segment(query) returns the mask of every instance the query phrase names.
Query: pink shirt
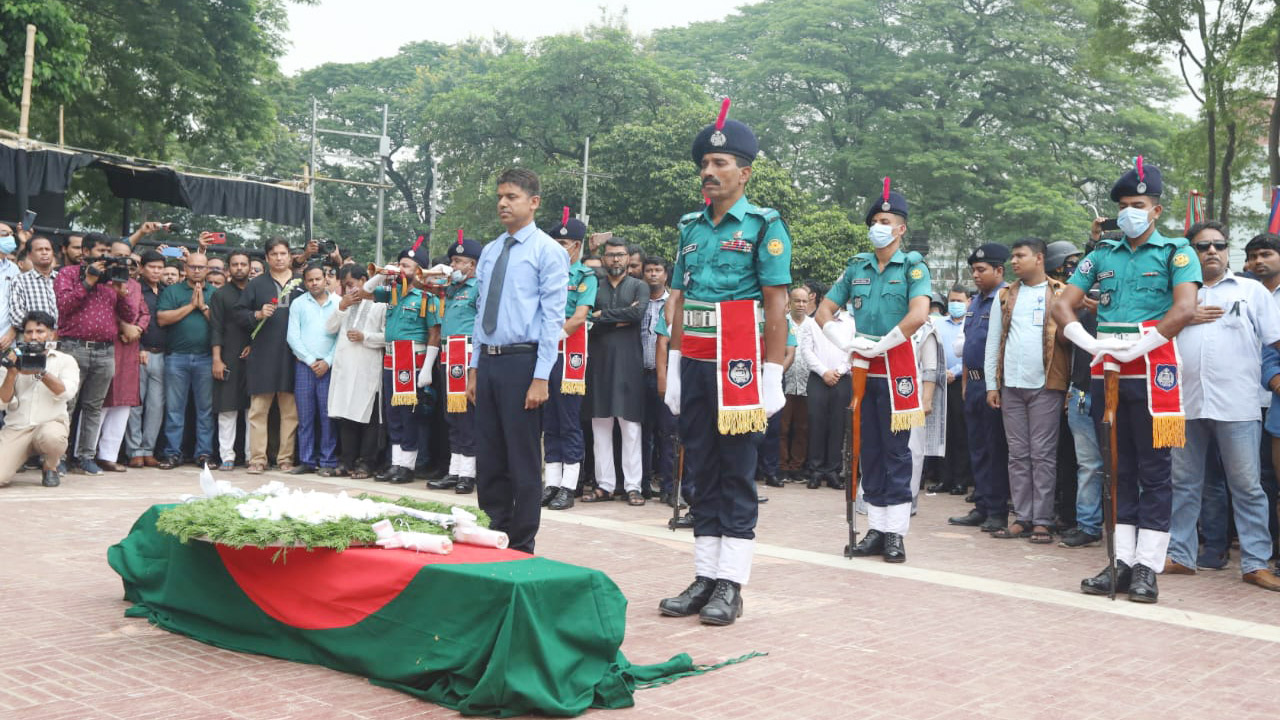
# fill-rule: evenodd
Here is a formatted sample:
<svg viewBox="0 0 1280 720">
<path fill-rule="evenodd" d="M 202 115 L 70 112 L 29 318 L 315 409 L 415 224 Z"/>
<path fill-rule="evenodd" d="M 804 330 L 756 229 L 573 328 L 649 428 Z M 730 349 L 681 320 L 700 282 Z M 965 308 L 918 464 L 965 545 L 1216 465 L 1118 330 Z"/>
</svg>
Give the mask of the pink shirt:
<svg viewBox="0 0 1280 720">
<path fill-rule="evenodd" d="M 113 342 L 118 333 L 117 319 L 129 323 L 136 323 L 139 311 L 128 298 L 119 295 L 112 284 L 103 277 L 93 286 L 87 285 L 81 278 L 81 266 L 69 266 L 60 270 L 53 283 L 59 312 L 59 338 L 101 342 Z"/>
</svg>

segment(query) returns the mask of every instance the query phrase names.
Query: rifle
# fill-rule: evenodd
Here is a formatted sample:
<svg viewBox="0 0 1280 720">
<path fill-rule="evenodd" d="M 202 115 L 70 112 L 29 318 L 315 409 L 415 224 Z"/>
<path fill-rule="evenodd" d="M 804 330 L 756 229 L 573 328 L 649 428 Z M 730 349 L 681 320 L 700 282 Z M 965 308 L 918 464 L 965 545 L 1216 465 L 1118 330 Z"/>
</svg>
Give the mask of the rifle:
<svg viewBox="0 0 1280 720">
<path fill-rule="evenodd" d="M 1118 405 L 1119 365 L 1109 358 L 1104 363 L 1104 407 L 1101 424 L 1102 430 L 1098 439 L 1104 465 L 1102 491 L 1104 522 L 1110 584 L 1109 599 L 1114 600 L 1116 595 L 1117 571 L 1115 542 L 1117 507 L 1117 485 L 1118 465 L 1116 415 Z"/>
<path fill-rule="evenodd" d="M 865 392 L 869 361 L 856 355 L 853 360 L 852 375 L 852 395 L 849 407 L 850 417 L 850 451 L 848 477 L 846 484 L 846 515 L 849 533 L 849 541 L 844 550 L 844 557 L 852 558 L 853 549 L 857 542 L 855 502 L 857 490 L 858 467 L 861 453 L 861 426 L 862 422 L 860 408 Z"/>
<path fill-rule="evenodd" d="M 668 524 L 671 531 L 676 531 L 680 517 L 680 506 L 682 498 L 681 495 L 684 471 L 685 449 L 683 443 L 679 442 L 677 437 L 673 437 L 673 441 L 677 442 L 678 446 L 677 451 L 677 471 L 675 487 L 675 494 L 672 500 L 673 515 Z"/>
</svg>

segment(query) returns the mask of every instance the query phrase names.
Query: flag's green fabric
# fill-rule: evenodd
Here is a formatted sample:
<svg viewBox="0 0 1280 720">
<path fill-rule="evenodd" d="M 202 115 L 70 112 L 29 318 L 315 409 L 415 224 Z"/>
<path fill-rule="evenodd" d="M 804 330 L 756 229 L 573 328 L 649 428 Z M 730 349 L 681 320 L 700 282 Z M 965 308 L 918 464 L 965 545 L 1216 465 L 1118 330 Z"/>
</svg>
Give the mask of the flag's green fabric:
<svg viewBox="0 0 1280 720">
<path fill-rule="evenodd" d="M 590 707 L 617 708 L 632 706 L 636 683 L 697 670 L 686 654 L 655 666 L 631 666 L 618 650 L 624 637 L 626 600 L 613 582 L 599 571 L 520 554 L 495 556 L 506 561 L 468 563 L 434 560 L 409 552 L 376 549 L 310 552 L 296 548 L 271 564 L 273 551 L 231 549 L 197 541 L 184 544 L 154 528 L 160 506 L 154 506 L 137 521 L 127 537 L 108 551 L 108 563 L 124 579 L 125 599 L 135 604 L 125 614 L 219 647 L 321 665 L 367 677 L 376 684 L 398 689 L 467 714 L 503 717 L 529 713 L 574 717 Z M 378 569 L 401 559 L 418 567 L 399 573 Z M 283 582 L 258 582 L 278 570 Z M 370 572 L 386 574 L 381 584 Z M 404 587 L 388 594 L 387 585 Z"/>
</svg>

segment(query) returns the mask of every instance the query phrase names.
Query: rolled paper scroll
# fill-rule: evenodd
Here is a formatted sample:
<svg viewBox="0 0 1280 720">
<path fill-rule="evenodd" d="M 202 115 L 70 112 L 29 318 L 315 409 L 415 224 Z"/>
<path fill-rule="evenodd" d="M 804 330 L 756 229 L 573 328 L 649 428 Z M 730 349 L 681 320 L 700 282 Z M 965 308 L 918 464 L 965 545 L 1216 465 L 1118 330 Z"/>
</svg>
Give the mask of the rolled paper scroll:
<svg viewBox="0 0 1280 720">
<path fill-rule="evenodd" d="M 454 527 L 453 534 L 454 541 L 461 543 L 485 547 L 491 547 L 499 549 L 506 549 L 509 544 L 509 538 L 505 532 L 471 526 L 460 526 Z"/>
<path fill-rule="evenodd" d="M 376 543 L 387 549 L 395 549 L 400 548 L 443 555 L 451 553 L 453 544 L 447 536 L 419 532 L 405 531 L 394 532 L 391 537 L 380 539 Z"/>
</svg>

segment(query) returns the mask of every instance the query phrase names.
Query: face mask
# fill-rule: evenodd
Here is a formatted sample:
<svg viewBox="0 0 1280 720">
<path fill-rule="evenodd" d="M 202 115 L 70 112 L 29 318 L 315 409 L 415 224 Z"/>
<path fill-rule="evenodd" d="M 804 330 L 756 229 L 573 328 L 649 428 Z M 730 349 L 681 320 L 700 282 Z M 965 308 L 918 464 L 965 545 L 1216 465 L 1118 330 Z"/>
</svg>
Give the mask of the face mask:
<svg viewBox="0 0 1280 720">
<path fill-rule="evenodd" d="M 966 304 L 962 302 L 948 302 L 948 314 L 954 319 L 958 319 L 964 316 L 966 311 Z"/>
<path fill-rule="evenodd" d="M 894 241 L 893 227 L 889 225 L 879 224 L 874 224 L 869 228 L 868 235 L 871 242 L 876 249 L 881 249 L 886 247 Z"/>
<path fill-rule="evenodd" d="M 16 250 L 16 238 L 11 235 L 1 238 L 0 239 L 0 253 L 11 254 Z"/>
<path fill-rule="evenodd" d="M 456 269 L 451 272 L 450 278 L 453 283 L 460 283 L 464 281 L 465 277 L 462 271 Z"/>
<path fill-rule="evenodd" d="M 1136 208 L 1125 208 L 1118 213 L 1117 223 L 1122 232 L 1129 238 L 1135 238 L 1141 236 L 1151 226 L 1148 211 Z"/>
</svg>

